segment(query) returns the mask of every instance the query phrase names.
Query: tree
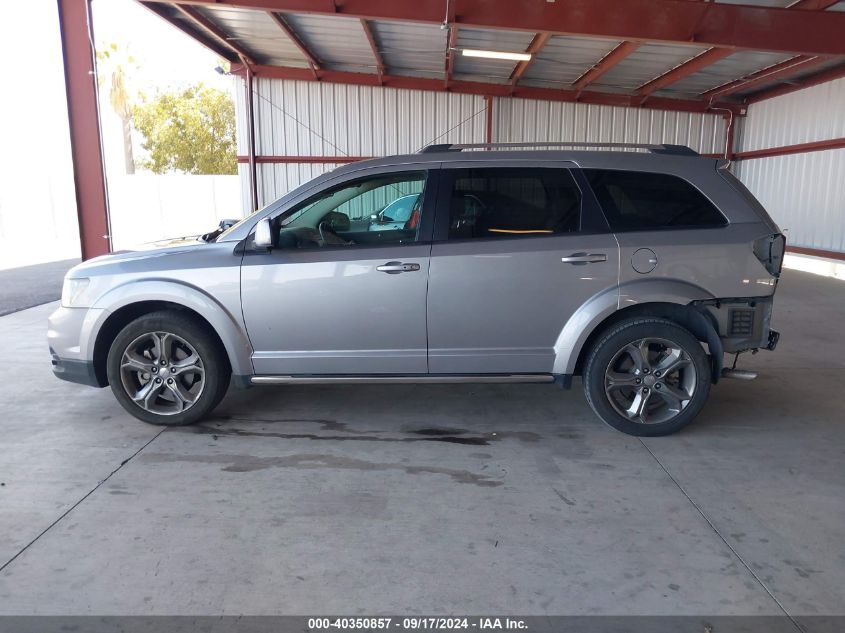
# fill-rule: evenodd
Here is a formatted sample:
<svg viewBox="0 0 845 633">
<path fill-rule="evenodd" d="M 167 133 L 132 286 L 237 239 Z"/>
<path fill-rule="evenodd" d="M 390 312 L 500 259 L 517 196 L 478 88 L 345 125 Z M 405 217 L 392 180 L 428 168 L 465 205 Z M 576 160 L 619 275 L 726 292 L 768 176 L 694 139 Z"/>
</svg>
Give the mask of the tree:
<svg viewBox="0 0 845 633">
<path fill-rule="evenodd" d="M 98 84 L 102 87 L 106 80 L 107 75 L 111 74 L 109 98 L 113 109 L 121 120 L 123 129 L 124 158 L 126 174 L 134 174 L 135 166 L 131 137 L 132 119 L 132 109 L 131 100 L 127 86 L 125 67 L 135 65 L 134 58 L 130 55 L 121 53 L 116 43 L 102 44 L 96 54 L 98 67 Z"/>
<path fill-rule="evenodd" d="M 143 162 L 145 167 L 158 174 L 176 170 L 191 174 L 237 174 L 237 166 L 234 104 L 230 96 L 223 91 L 205 86 L 201 83 L 180 90 L 162 93 L 149 100 L 144 97 L 133 109 L 134 123 L 145 139 L 142 145 L 150 157 Z"/>
</svg>

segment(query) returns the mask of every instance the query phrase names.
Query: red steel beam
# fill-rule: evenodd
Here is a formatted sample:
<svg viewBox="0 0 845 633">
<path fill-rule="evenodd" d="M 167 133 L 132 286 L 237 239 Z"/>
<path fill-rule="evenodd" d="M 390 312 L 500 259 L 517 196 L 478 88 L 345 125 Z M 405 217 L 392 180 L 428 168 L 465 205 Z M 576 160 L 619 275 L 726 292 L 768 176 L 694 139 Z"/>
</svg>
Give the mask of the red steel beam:
<svg viewBox="0 0 845 633">
<path fill-rule="evenodd" d="M 730 48 L 712 48 L 706 51 L 645 84 L 637 90 L 637 95 L 646 96 L 668 85 L 675 83 L 688 76 L 695 73 L 712 64 L 733 54 L 734 50 Z M 795 10 L 805 10 L 824 9 L 840 0 L 798 0 L 788 8 Z"/>
<path fill-rule="evenodd" d="M 643 106 L 641 98 L 625 94 L 532 87 L 528 86 L 461 81 L 453 81 L 448 90 L 457 93 L 495 96 L 570 102 L 580 102 L 597 104 L 691 112 L 707 112 L 714 108 L 726 109 L 737 114 L 744 114 L 744 105 L 733 102 L 712 103 L 700 100 L 688 100 L 653 97 Z M 444 82 L 440 79 L 386 75 L 380 79 L 374 74 L 358 73 L 320 69 L 317 73 L 321 82 L 358 85 L 382 85 L 395 88 L 437 91 L 445 91 Z M 309 69 L 260 65 L 252 67 L 257 77 L 315 81 Z M 243 74 L 245 68 L 240 64 L 232 64 L 232 73 Z"/>
<path fill-rule="evenodd" d="M 552 34 L 547 32 L 542 32 L 535 35 L 525 52 L 532 56 L 529 60 L 518 62 L 511 74 L 509 78 L 513 86 L 516 85 L 534 60 L 536 55 L 541 51 L 552 36 Z"/>
<path fill-rule="evenodd" d="M 99 124 L 95 54 L 91 44 L 94 40 L 91 21 L 90 0 L 58 0 L 59 25 L 63 52 L 66 93 L 78 221 L 82 260 L 111 252 L 111 241 L 109 233 L 108 201 Z"/>
<path fill-rule="evenodd" d="M 247 64 L 254 64 L 255 62 L 251 52 L 236 42 L 233 42 L 229 36 L 218 26 L 193 7 L 174 4 L 175 9 L 189 20 L 208 33 L 221 44 L 235 53 L 239 58 L 244 60 Z"/>
<path fill-rule="evenodd" d="M 777 147 L 756 150 L 742 151 L 735 154 L 736 160 L 745 160 L 788 155 L 845 148 L 845 138 L 832 139 Z"/>
<path fill-rule="evenodd" d="M 817 57 L 797 56 L 752 73 L 746 76 L 710 90 L 700 96 L 705 99 L 720 98 L 738 91 L 748 90 L 754 87 L 773 83 L 777 81 L 814 68 L 831 60 L 825 57 Z"/>
<path fill-rule="evenodd" d="M 555 34 L 593 36 L 629 41 L 656 42 L 813 55 L 845 55 L 845 13 L 813 11 L 712 2 L 691 2 L 687 0 L 567 0 L 563 2 L 542 2 L 538 0 L 523 0 L 519 2 L 493 2 L 489 0 L 451 0 L 456 18 L 448 23 L 466 27 L 544 32 Z M 353 17 L 441 24 L 443 20 L 444 0 L 417 0 L 410 2 L 375 0 L 166 0 L 178 4 L 194 4 L 221 7 L 231 6 L 283 12 L 339 15 Z"/>
<path fill-rule="evenodd" d="M 751 104 L 793 92 L 838 79 L 845 78 L 845 65 L 826 70 L 801 80 L 779 85 L 751 95 L 746 99 L 746 103 Z"/>
<path fill-rule="evenodd" d="M 647 96 L 660 89 L 677 82 L 722 59 L 734 53 L 734 49 L 720 48 L 711 48 L 683 63 L 641 86 L 637 89 L 636 93 L 640 96 Z"/>
<path fill-rule="evenodd" d="M 606 55 L 595 65 L 577 79 L 573 84 L 573 88 L 580 91 L 590 84 L 594 82 L 615 66 L 634 52 L 640 47 L 640 42 L 623 41 Z"/>
<path fill-rule="evenodd" d="M 785 251 L 800 254 L 845 261 L 845 253 L 836 251 L 825 250 L 806 247 L 787 245 Z"/>
<path fill-rule="evenodd" d="M 376 63 L 377 71 L 381 84 L 381 78 L 385 73 L 385 66 L 382 55 L 378 48 L 374 35 L 368 21 L 364 18 L 360 18 L 360 22 L 373 54 Z"/>
<path fill-rule="evenodd" d="M 266 13 L 277 25 L 282 31 L 292 42 L 300 52 L 306 59 L 315 77 L 317 77 L 317 71 L 321 68 L 321 64 L 292 28 L 283 17 L 274 12 L 270 11 Z"/>
</svg>

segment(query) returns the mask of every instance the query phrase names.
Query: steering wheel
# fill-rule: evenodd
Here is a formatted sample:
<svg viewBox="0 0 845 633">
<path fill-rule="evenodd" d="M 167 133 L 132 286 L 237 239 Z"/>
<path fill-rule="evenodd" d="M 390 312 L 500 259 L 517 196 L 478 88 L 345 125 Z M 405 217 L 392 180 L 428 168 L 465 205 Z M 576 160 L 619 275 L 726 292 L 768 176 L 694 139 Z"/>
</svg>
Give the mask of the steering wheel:
<svg viewBox="0 0 845 633">
<path fill-rule="evenodd" d="M 318 225 L 319 239 L 321 247 L 332 245 L 350 245 L 352 242 L 346 240 L 339 236 L 332 227 L 330 222 L 326 220 L 322 220 Z"/>
</svg>

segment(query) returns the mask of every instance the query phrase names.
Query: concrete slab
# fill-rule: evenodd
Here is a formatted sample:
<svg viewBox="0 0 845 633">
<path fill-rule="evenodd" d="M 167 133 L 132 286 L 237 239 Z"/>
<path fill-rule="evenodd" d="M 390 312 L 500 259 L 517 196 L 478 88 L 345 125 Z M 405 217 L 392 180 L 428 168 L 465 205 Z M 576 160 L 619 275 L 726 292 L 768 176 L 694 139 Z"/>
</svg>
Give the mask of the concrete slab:
<svg viewBox="0 0 845 633">
<path fill-rule="evenodd" d="M 0 316 L 60 299 L 64 276 L 68 270 L 81 260 L 71 259 L 0 270 Z"/>
<path fill-rule="evenodd" d="M 643 442 L 608 429 L 594 418 L 579 391 L 561 392 L 543 385 L 292 387 L 231 392 L 213 419 L 197 427 L 161 432 L 124 414 L 109 393 L 61 383 L 50 376 L 43 321 L 49 306 L 0 318 L 0 337 L 12 341 L 10 366 L 0 367 L 4 430 L 0 446 L 0 566 L 16 555 L 0 572 L 0 613 L 126 614 L 433 613 L 782 615 L 842 614 L 845 471 L 845 404 L 833 399 L 843 378 L 844 342 L 832 335 L 804 352 L 797 340 L 808 331 L 831 332 L 845 306 L 845 283 L 787 271 L 778 299 L 776 325 L 785 332 L 781 350 L 753 358 L 766 372 L 756 383 L 726 382 L 715 388 L 703 416 L 683 434 Z M 36 387 L 36 398 L 18 399 L 13 388 L 25 382 Z"/>
</svg>

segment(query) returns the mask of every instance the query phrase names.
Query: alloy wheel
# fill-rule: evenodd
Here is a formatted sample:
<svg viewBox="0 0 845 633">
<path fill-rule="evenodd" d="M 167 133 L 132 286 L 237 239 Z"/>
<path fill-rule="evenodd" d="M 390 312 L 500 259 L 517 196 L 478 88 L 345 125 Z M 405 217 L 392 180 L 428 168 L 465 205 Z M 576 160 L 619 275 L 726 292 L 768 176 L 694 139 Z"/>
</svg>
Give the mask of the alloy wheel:
<svg viewBox="0 0 845 633">
<path fill-rule="evenodd" d="M 158 331 L 143 334 L 131 342 L 124 351 L 121 359 L 120 370 L 121 381 L 124 389 L 133 402 L 143 409 L 158 415 L 174 415 L 186 411 L 196 402 L 202 393 L 205 383 L 205 370 L 202 360 L 192 345 L 180 336 L 168 332 Z"/>
<path fill-rule="evenodd" d="M 606 368 L 604 384 L 607 397 L 614 410 L 628 420 L 642 424 L 657 424 L 667 422 L 681 413 L 690 403 L 696 390 L 697 380 L 696 368 L 689 354 L 675 342 L 659 338 L 642 338 L 626 345 L 615 354 Z"/>
</svg>

